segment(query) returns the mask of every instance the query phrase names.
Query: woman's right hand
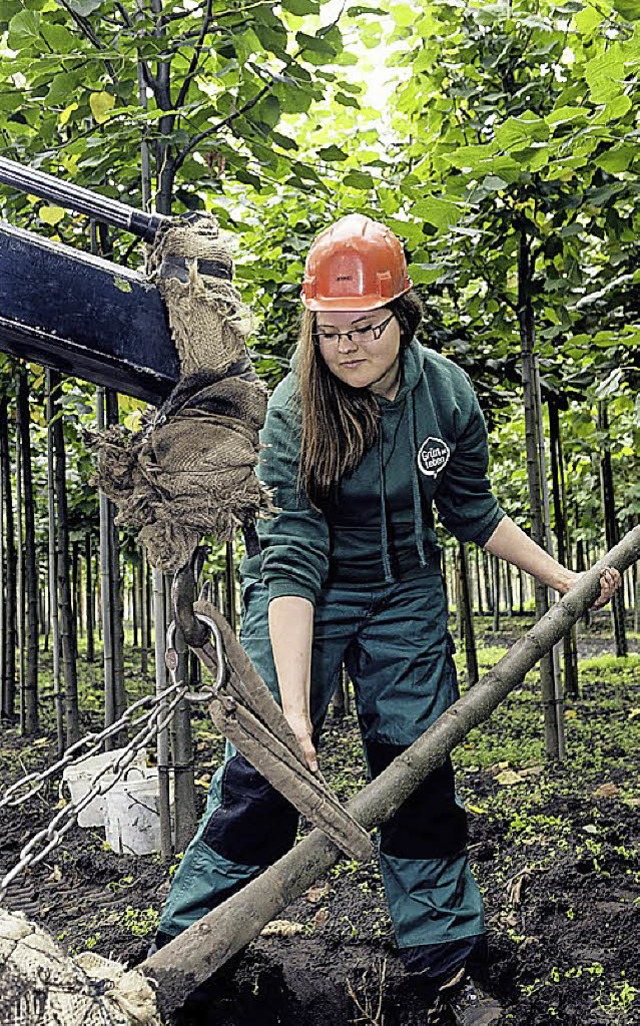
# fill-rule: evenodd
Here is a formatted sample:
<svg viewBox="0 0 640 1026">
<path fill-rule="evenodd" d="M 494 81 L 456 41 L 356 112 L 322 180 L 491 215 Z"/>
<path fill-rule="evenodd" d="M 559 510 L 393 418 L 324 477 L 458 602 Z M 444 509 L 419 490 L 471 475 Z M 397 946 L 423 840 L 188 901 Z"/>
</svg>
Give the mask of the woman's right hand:
<svg viewBox="0 0 640 1026">
<path fill-rule="evenodd" d="M 309 769 L 313 772 L 318 772 L 318 764 L 316 751 L 312 739 L 312 727 L 308 714 L 304 712 L 290 711 L 284 710 L 284 715 L 293 731 L 300 746 L 306 763 Z"/>
</svg>

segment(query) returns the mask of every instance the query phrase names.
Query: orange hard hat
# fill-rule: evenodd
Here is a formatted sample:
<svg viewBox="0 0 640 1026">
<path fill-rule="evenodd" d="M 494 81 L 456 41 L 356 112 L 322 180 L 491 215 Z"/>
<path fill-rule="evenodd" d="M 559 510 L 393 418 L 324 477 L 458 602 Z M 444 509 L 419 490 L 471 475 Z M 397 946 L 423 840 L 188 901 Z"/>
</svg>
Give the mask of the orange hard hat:
<svg viewBox="0 0 640 1026">
<path fill-rule="evenodd" d="M 345 216 L 323 231 L 313 242 L 307 257 L 301 298 L 304 305 L 311 311 L 347 311 L 379 308 L 408 291 L 412 286 L 401 241 L 386 226 L 359 213 Z"/>
</svg>

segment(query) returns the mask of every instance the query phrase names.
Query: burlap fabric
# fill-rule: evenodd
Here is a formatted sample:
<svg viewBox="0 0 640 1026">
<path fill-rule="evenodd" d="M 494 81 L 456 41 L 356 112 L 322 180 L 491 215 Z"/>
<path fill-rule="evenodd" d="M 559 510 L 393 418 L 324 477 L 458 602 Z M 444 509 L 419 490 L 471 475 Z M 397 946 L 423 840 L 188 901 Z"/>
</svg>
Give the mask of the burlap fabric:
<svg viewBox="0 0 640 1026">
<path fill-rule="evenodd" d="M 89 952 L 71 959 L 48 933 L 19 914 L 0 909 L 0 1026 L 162 1026 L 156 1007 L 154 992 L 148 980 L 137 971 L 126 971 L 122 965 Z"/>
<path fill-rule="evenodd" d="M 202 535 L 213 535 L 221 541 L 230 539 L 237 528 L 272 510 L 270 498 L 253 473 L 258 457 L 258 432 L 265 418 L 267 391 L 252 369 L 245 342 L 251 319 L 230 279 L 232 264 L 230 254 L 219 238 L 216 220 L 204 216 L 192 224 L 179 224 L 164 231 L 150 257 L 150 268 L 166 302 L 171 329 L 181 363 L 182 378 L 165 404 L 151 417 L 141 432 L 132 434 L 119 428 L 111 428 L 97 440 L 98 461 L 96 482 L 118 507 L 117 523 L 136 527 L 153 566 L 171 571 L 186 564 Z"/>
</svg>

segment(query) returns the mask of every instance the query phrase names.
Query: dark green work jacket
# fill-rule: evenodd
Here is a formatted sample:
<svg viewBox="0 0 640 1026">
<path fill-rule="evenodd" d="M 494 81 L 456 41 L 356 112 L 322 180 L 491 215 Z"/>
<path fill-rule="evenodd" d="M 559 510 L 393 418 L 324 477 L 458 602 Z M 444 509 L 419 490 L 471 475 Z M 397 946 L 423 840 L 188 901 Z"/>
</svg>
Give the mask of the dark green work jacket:
<svg viewBox="0 0 640 1026">
<path fill-rule="evenodd" d="M 257 474 L 274 493 L 274 502 L 280 511 L 273 519 L 259 522 L 260 555 L 244 560 L 240 570 L 245 579 L 261 578 L 268 586 L 270 598 L 294 594 L 315 601 L 322 588 L 332 583 L 356 587 L 402 579 L 427 572 L 439 573 L 439 553 L 434 530 L 433 503 L 444 526 L 460 540 L 485 544 L 504 515 L 487 479 L 488 455 L 486 426 L 468 374 L 444 357 L 414 341 L 403 351 L 401 384 L 395 400 L 379 399 L 381 415 L 377 441 L 365 454 L 355 471 L 342 481 L 338 500 L 321 511 L 314 510 L 298 487 L 301 427 L 295 369 L 273 391 L 261 440 L 264 446 Z"/>
</svg>

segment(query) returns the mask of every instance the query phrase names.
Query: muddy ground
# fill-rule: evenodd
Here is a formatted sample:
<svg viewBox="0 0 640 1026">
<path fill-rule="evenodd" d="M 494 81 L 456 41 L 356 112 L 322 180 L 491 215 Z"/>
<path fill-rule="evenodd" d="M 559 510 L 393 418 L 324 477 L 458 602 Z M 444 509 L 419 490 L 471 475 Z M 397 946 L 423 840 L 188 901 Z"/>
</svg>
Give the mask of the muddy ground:
<svg viewBox="0 0 640 1026">
<path fill-rule="evenodd" d="M 478 728 L 456 754 L 459 790 L 469 810 L 472 862 L 486 901 L 490 951 L 485 983 L 504 1003 L 503 1026 L 640 1026 L 640 788 L 638 777 L 640 730 L 640 656 L 637 636 L 630 639 L 631 658 L 622 662 L 610 657 L 609 618 L 604 614 L 580 639 L 581 697 L 567 704 L 567 759 L 561 768 L 544 761 L 537 678 L 533 675 L 488 724 Z M 384 1026 L 425 1026 L 422 1005 L 396 956 L 377 868 L 343 861 L 281 915 L 283 922 L 261 937 L 220 974 L 205 1003 L 175 1016 L 180 1026 L 344 1026 L 357 1023 Z M 13 884 L 3 905 L 22 910 L 62 940 L 71 953 L 89 948 L 133 965 L 144 957 L 167 889 L 168 869 L 156 855 L 140 858 L 114 855 L 99 832 L 73 828 L 60 849 Z M 364 783 L 357 730 L 353 717 L 328 727 L 323 742 L 323 768 L 343 799 Z M 11 866 L 28 836 L 45 825 L 60 794 L 51 790 L 23 808 L 0 811 L 0 874 Z M 0 735 L 0 779 L 5 783 L 20 776 L 21 767 L 47 764 L 56 749 L 50 733 L 28 747 L 15 729 L 5 727 Z M 200 796 L 221 749 L 203 721 L 198 731 Z M 485 626 L 483 664 L 487 667 L 520 632 L 520 624 L 512 622 L 497 636 Z"/>
</svg>

